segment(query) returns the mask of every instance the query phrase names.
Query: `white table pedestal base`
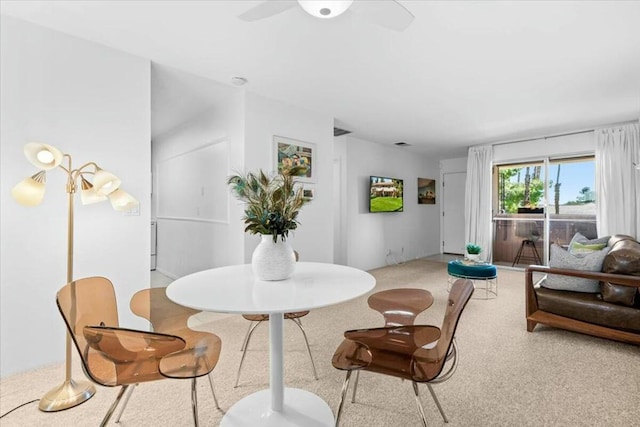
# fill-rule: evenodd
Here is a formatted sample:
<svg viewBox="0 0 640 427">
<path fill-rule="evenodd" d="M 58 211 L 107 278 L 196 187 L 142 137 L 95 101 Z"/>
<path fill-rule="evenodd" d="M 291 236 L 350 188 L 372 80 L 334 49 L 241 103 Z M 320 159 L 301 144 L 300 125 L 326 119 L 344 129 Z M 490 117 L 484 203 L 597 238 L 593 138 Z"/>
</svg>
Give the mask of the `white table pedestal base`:
<svg viewBox="0 0 640 427">
<path fill-rule="evenodd" d="M 283 410 L 279 412 L 271 410 L 271 393 L 269 389 L 259 391 L 244 398 L 232 406 L 226 413 L 220 424 L 221 427 L 256 426 L 281 427 L 298 427 L 302 426 L 325 427 L 331 427 L 335 425 L 335 419 L 332 411 L 326 402 L 318 396 L 305 390 L 293 388 L 285 388 Z"/>
</svg>

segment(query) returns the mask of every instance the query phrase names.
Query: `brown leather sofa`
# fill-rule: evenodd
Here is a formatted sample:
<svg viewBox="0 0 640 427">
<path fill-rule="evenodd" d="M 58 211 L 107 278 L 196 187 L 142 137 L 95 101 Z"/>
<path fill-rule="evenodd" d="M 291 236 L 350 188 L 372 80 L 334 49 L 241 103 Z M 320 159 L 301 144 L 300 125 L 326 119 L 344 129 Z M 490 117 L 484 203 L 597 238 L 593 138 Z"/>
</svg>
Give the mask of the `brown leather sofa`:
<svg viewBox="0 0 640 427">
<path fill-rule="evenodd" d="M 526 267 L 526 309 L 527 331 L 532 332 L 538 323 L 573 331 L 624 342 L 640 345 L 640 243 L 631 237 L 623 235 L 614 235 L 607 241 L 610 249 L 603 263 L 602 272 L 594 272 L 556 268 L 534 265 Z M 600 280 L 600 293 L 588 293 L 549 289 L 534 282 L 533 272 Z"/>
</svg>

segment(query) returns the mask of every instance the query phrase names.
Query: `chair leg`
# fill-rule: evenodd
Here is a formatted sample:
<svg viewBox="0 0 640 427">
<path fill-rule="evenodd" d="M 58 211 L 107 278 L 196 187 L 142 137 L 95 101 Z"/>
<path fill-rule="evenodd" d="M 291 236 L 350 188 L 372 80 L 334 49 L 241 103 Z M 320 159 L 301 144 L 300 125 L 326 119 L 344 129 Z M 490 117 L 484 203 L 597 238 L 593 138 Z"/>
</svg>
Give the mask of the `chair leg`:
<svg viewBox="0 0 640 427">
<path fill-rule="evenodd" d="M 522 255 L 523 249 L 525 245 L 524 240 L 523 240 L 514 260 L 512 264 L 512 268 L 513 267 L 519 262 Z"/>
<path fill-rule="evenodd" d="M 251 328 L 248 332 L 246 339 L 246 342 L 244 346 L 243 352 L 240 363 L 234 387 L 235 389 L 238 385 L 238 384 L 244 360 L 245 359 L 248 346 L 250 339 L 255 329 L 261 322 L 256 322 L 255 324 L 251 326 Z"/>
<path fill-rule="evenodd" d="M 429 383 L 426 383 L 426 384 L 437 407 L 445 423 L 448 423 L 448 420 L 444 412 L 436 395 L 432 387 Z"/>
<path fill-rule="evenodd" d="M 217 397 L 215 393 L 214 388 L 213 381 L 211 377 L 211 373 L 210 372 L 207 376 L 209 381 L 210 386 L 214 400 L 216 407 L 219 410 L 221 410 Z"/>
<path fill-rule="evenodd" d="M 250 333 L 253 327 L 255 322 L 251 321 L 249 325 L 242 345 L 240 351 L 244 351 L 248 342 Z"/>
<path fill-rule="evenodd" d="M 418 384 L 414 381 L 412 381 L 412 384 L 418 409 L 420 414 L 422 423 L 424 427 L 427 427 L 427 424 L 425 415 L 420 398 L 419 393 Z"/>
<path fill-rule="evenodd" d="M 357 370 L 353 388 L 352 395 L 351 403 L 355 403 L 355 400 L 357 388 L 359 380 L 360 370 Z"/>
<path fill-rule="evenodd" d="M 116 398 L 108 410 L 103 419 L 100 425 L 100 427 L 102 427 L 106 426 L 112 415 L 119 403 L 125 393 L 130 386 L 131 385 L 124 385 L 120 390 Z"/>
<path fill-rule="evenodd" d="M 299 319 L 292 319 L 297 326 L 298 326 L 302 333 L 304 338 L 309 357 L 311 361 L 313 373 L 315 379 L 318 380 L 316 369 L 312 355 L 310 349 L 306 333 Z"/>
<path fill-rule="evenodd" d="M 194 421 L 194 426 L 197 427 L 199 426 L 198 417 L 197 393 L 196 382 L 196 378 L 192 378 L 191 391 L 192 409 Z"/>
<path fill-rule="evenodd" d="M 535 245 L 535 243 L 534 241 L 531 245 L 533 250 L 534 256 L 539 265 L 542 265 L 542 261 L 538 251 Z"/>
<path fill-rule="evenodd" d="M 133 392 L 138 385 L 139 384 L 134 384 L 134 386 L 130 388 L 128 392 L 122 405 L 118 415 L 115 420 L 115 423 L 119 423 L 122 416 L 130 398 Z"/>
<path fill-rule="evenodd" d="M 335 427 L 338 427 L 340 419 L 344 404 L 346 393 L 348 389 L 350 377 L 352 372 L 351 370 L 347 370 L 346 377 L 343 384 L 341 392 L 341 396 L 336 417 Z"/>
</svg>

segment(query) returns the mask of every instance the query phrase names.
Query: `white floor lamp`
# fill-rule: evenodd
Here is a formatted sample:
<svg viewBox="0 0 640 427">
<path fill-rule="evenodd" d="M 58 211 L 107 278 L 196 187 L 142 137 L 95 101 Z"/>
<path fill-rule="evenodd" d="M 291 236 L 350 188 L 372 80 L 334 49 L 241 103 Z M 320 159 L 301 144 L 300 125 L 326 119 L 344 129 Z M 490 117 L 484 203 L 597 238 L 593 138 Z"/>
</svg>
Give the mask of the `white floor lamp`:
<svg viewBox="0 0 640 427">
<path fill-rule="evenodd" d="M 114 209 L 120 211 L 130 210 L 138 205 L 138 201 L 130 195 L 119 188 L 121 181 L 115 175 L 103 170 L 95 163 L 89 162 L 76 169 L 72 169 L 72 157 L 47 144 L 37 143 L 27 143 L 24 148 L 25 155 L 29 161 L 41 171 L 23 180 L 12 189 L 11 194 L 18 203 L 25 206 L 35 206 L 41 203 L 44 196 L 46 180 L 46 171 L 58 168 L 65 172 L 67 176 L 66 191 L 68 195 L 67 273 L 67 283 L 73 281 L 74 212 L 74 196 L 77 191 L 79 179 L 81 187 L 81 199 L 83 204 L 95 203 L 109 198 Z M 95 386 L 88 381 L 76 382 L 71 377 L 71 338 L 67 332 L 66 337 L 66 376 L 64 382 L 47 393 L 40 400 L 39 409 L 48 412 L 52 412 L 70 408 L 80 404 L 92 397 L 95 392 Z M 92 183 L 86 179 L 86 175 L 93 175 Z M 66 158 L 67 162 L 66 167 L 61 164 Z"/>
</svg>

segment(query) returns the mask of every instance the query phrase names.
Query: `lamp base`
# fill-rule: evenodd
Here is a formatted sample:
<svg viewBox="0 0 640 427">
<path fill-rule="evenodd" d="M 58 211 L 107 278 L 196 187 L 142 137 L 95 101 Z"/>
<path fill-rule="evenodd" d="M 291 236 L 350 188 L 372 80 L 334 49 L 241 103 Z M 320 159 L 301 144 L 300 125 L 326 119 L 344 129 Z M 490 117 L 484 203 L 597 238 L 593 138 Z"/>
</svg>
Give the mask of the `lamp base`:
<svg viewBox="0 0 640 427">
<path fill-rule="evenodd" d="M 90 399 L 95 393 L 95 386 L 87 381 L 76 382 L 72 379 L 68 379 L 62 384 L 49 391 L 40 399 L 39 406 L 39 410 L 46 412 L 53 412 L 68 409 L 78 405 Z"/>
</svg>

